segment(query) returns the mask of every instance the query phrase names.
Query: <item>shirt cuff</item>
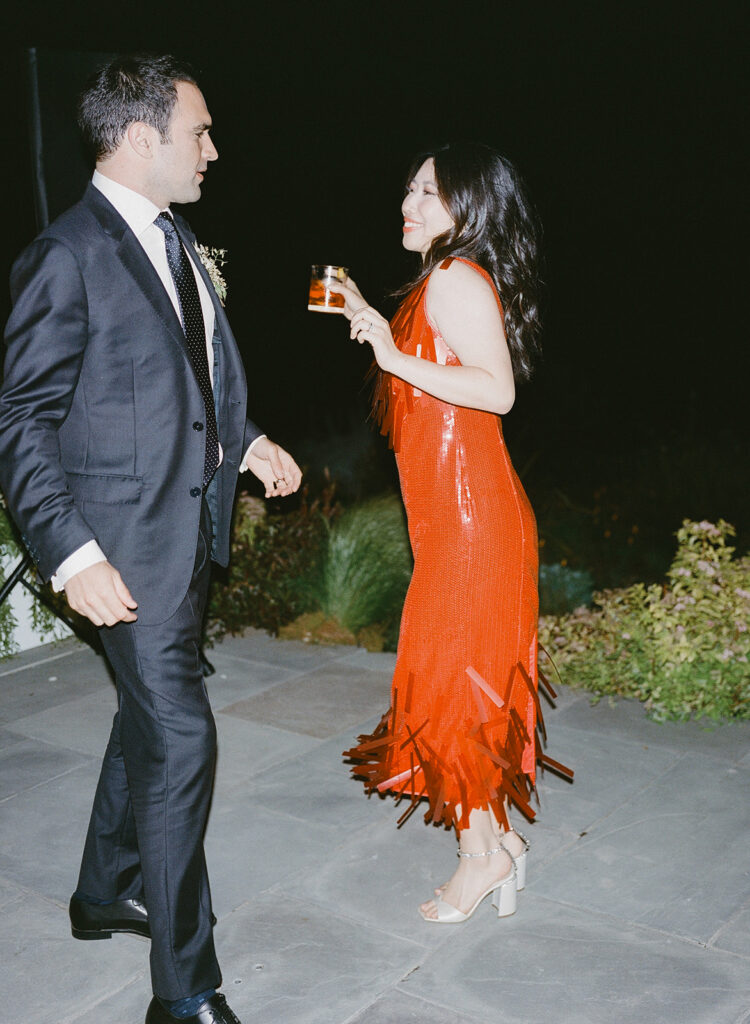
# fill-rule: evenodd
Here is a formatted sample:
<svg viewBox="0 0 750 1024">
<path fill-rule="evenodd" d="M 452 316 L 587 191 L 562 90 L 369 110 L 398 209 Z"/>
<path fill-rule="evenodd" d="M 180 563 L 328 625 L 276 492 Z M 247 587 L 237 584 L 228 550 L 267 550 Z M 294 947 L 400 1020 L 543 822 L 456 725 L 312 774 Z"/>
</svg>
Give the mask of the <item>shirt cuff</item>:
<svg viewBox="0 0 750 1024">
<path fill-rule="evenodd" d="M 50 580 L 54 592 L 60 592 L 74 575 L 95 564 L 108 560 L 96 541 L 92 539 L 77 549 L 64 560 Z"/>
<path fill-rule="evenodd" d="M 267 434 L 261 434 L 253 440 L 247 449 L 239 468 L 240 473 L 247 471 L 248 467 L 246 463 L 247 458 L 259 441 L 267 437 Z"/>
</svg>

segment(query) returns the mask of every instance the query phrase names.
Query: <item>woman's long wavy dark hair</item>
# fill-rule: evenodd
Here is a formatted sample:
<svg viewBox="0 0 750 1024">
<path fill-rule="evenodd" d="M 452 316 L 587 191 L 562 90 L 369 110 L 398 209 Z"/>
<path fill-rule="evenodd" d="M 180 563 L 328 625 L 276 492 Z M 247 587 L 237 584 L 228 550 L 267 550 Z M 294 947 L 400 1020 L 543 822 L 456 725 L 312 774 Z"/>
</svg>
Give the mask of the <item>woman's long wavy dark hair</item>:
<svg viewBox="0 0 750 1024">
<path fill-rule="evenodd" d="M 448 257 L 464 257 L 475 262 L 490 274 L 498 291 L 504 311 L 505 330 L 516 380 L 527 380 L 531 376 L 535 357 L 539 354 L 541 270 L 540 240 L 541 228 L 520 176 L 513 164 L 484 144 L 465 142 L 443 146 L 416 156 L 409 169 L 407 184 L 412 181 L 423 162 L 431 158 L 434 162 L 438 194 L 455 223 L 451 229 L 435 238 L 425 257 L 420 273 L 396 294 L 404 294 L 423 281 L 439 263 Z"/>
</svg>

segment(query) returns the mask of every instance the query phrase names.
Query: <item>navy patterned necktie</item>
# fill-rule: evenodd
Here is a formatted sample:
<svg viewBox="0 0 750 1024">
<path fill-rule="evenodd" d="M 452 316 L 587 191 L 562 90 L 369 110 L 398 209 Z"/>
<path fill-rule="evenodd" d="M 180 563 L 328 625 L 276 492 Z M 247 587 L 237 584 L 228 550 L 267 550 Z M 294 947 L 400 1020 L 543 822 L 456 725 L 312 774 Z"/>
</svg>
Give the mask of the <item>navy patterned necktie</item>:
<svg viewBox="0 0 750 1024">
<path fill-rule="evenodd" d="M 213 394 L 208 364 L 205 327 L 198 289 L 192 265 L 187 255 L 170 214 L 161 212 L 153 222 L 164 232 L 167 260 L 177 293 L 181 312 L 182 327 L 186 337 L 190 358 L 205 406 L 206 432 L 206 442 L 203 478 L 203 487 L 206 488 L 219 464 L 219 445 Z"/>
</svg>

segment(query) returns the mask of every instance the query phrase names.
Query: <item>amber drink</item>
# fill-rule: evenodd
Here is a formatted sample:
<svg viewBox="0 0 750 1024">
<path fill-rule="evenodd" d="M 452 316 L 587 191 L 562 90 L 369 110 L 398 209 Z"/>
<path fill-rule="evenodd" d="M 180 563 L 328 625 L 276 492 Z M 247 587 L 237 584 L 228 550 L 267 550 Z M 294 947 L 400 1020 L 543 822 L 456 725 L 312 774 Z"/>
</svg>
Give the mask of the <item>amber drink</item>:
<svg viewBox="0 0 750 1024">
<path fill-rule="evenodd" d="M 335 282 L 345 283 L 348 275 L 348 268 L 334 265 L 313 265 L 311 269 L 311 275 L 308 302 L 308 311 L 331 313 L 342 313 L 345 306 L 345 300 L 343 295 L 330 291 L 330 283 Z"/>
</svg>

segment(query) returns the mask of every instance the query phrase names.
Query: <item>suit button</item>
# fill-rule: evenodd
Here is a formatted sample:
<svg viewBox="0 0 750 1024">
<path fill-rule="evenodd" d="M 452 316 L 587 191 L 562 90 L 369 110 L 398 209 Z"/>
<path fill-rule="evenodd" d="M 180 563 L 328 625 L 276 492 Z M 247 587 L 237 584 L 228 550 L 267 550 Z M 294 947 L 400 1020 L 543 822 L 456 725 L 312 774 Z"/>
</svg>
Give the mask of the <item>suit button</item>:
<svg viewBox="0 0 750 1024">
<path fill-rule="evenodd" d="M 201 488 L 197 487 L 192 487 L 189 492 L 191 496 L 196 497 L 200 495 L 201 493 Z"/>
<path fill-rule="evenodd" d="M 204 427 L 203 423 L 199 421 L 195 421 L 192 425 L 194 430 L 197 431 L 201 431 L 205 428 Z"/>
</svg>

